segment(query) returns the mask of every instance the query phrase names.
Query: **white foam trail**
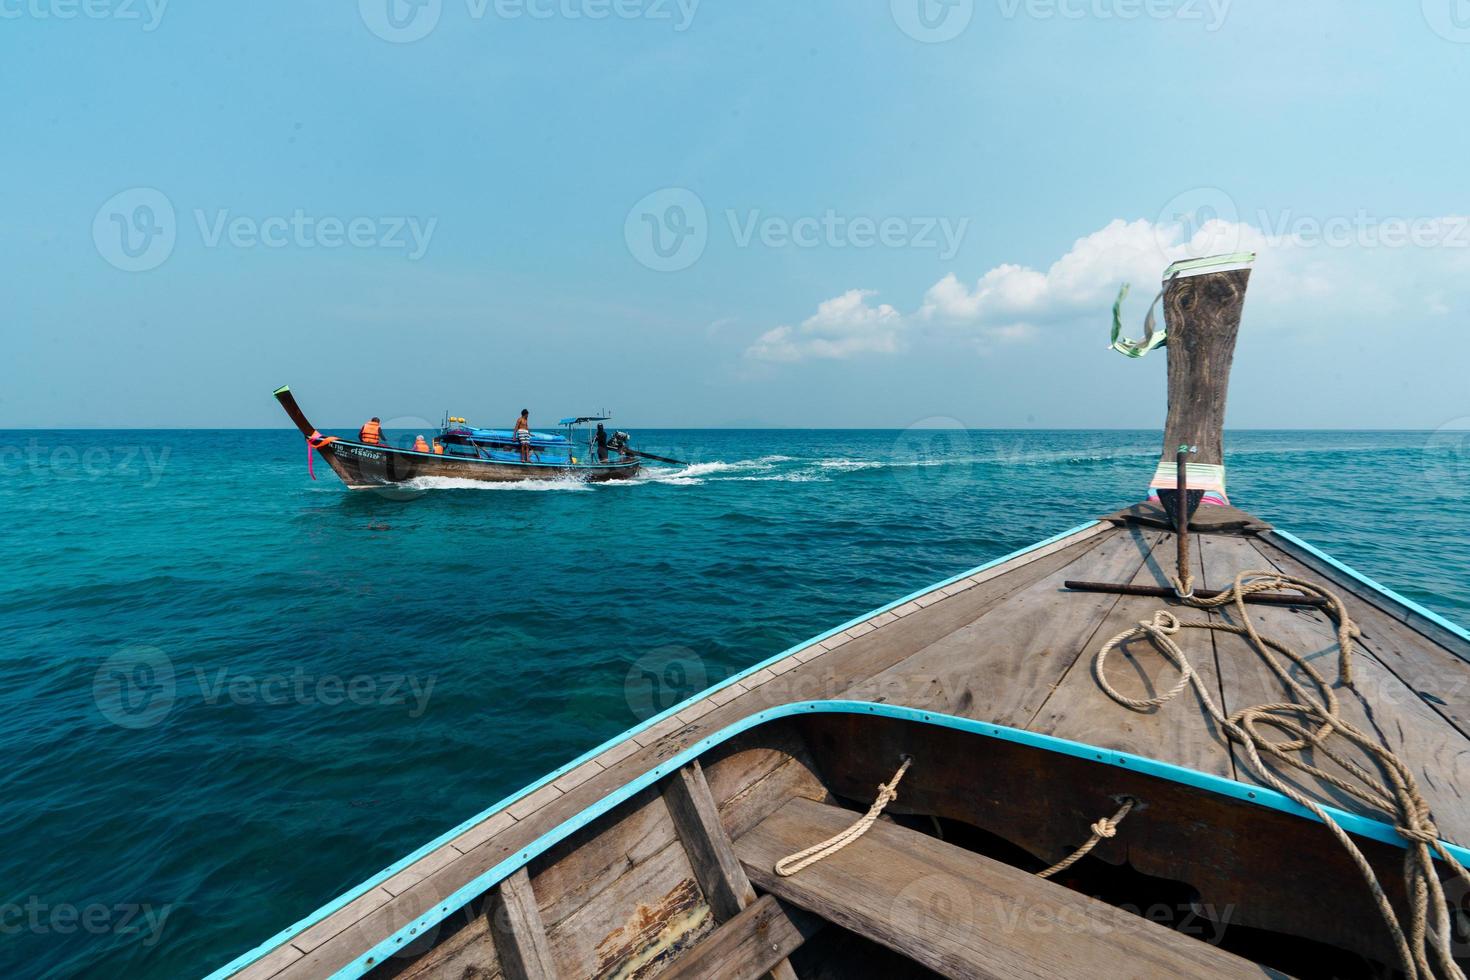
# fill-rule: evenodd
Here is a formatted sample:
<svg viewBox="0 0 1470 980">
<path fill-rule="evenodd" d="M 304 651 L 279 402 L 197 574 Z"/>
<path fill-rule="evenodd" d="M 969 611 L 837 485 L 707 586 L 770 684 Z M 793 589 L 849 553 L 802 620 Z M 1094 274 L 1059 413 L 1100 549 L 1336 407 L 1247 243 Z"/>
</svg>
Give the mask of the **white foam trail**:
<svg viewBox="0 0 1470 980">
<path fill-rule="evenodd" d="M 880 468 L 888 464 L 879 461 L 838 459 L 823 459 L 816 461 L 816 465 L 824 469 L 847 470 L 853 471 Z"/>
<path fill-rule="evenodd" d="M 590 486 L 584 482 L 570 479 L 552 480 L 528 480 L 509 482 L 487 482 L 461 478 L 439 477 L 421 477 L 405 482 L 402 486 L 417 490 L 433 490 L 456 489 L 488 490 L 547 491 L 570 491 L 577 492 L 591 490 Z"/>
<path fill-rule="evenodd" d="M 791 482 L 795 483 L 814 482 L 831 482 L 829 478 L 817 474 L 805 473 L 791 473 L 762 476 L 747 476 L 731 478 L 732 482 L 736 481 L 751 482 Z"/>
<path fill-rule="evenodd" d="M 709 462 L 692 464 L 684 468 L 667 472 L 656 469 L 651 469 L 644 471 L 652 478 L 684 478 L 705 476 L 718 473 L 735 471 L 747 467 L 740 463 Z"/>
<path fill-rule="evenodd" d="M 654 483 L 661 485 L 680 486 L 689 486 L 702 484 L 706 481 L 700 478 L 683 475 L 683 471 L 662 471 L 644 470 L 632 479 L 619 479 L 604 481 L 598 485 L 609 486 L 629 486 L 644 485 Z"/>
<path fill-rule="evenodd" d="M 690 464 L 681 468 L 650 467 L 642 469 L 634 480 L 617 482 L 655 482 L 678 485 L 690 485 L 697 482 L 703 482 L 703 478 L 719 474 L 770 470 L 779 462 L 793 461 L 791 457 L 781 456 L 767 456 L 756 459 L 732 462 L 716 461 Z"/>
</svg>

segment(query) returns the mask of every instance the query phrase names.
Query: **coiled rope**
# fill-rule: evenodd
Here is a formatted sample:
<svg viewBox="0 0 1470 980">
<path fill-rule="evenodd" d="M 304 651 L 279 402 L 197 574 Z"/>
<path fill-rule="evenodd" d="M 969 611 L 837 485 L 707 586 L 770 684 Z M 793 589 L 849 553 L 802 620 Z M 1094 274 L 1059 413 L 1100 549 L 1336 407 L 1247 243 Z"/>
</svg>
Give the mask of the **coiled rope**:
<svg viewBox="0 0 1470 980">
<path fill-rule="evenodd" d="M 1341 682 L 1352 687 L 1352 643 L 1360 634 L 1338 595 L 1315 583 L 1269 570 L 1241 571 L 1230 590 L 1213 599 L 1188 598 L 1189 605 L 1205 610 L 1233 603 L 1241 625 L 1217 622 L 1183 622 L 1167 608 L 1108 641 L 1097 654 L 1093 668 L 1100 687 L 1116 702 L 1135 711 L 1161 706 L 1192 685 L 1201 703 L 1227 736 L 1242 745 L 1252 770 L 1261 781 L 1313 813 L 1331 832 L 1359 869 L 1390 931 L 1407 980 L 1430 980 L 1437 975 L 1463 980 L 1464 974 L 1451 956 L 1452 937 L 1448 906 L 1435 866 L 1435 853 L 1468 886 L 1470 875 L 1445 847 L 1411 770 L 1396 754 L 1341 717 L 1334 690 L 1307 659 L 1280 641 L 1261 636 L 1248 614 L 1245 597 L 1256 592 L 1288 590 L 1325 599 L 1327 611 L 1336 624 Z M 1393 817 L 1397 833 L 1407 841 L 1404 874 L 1410 909 L 1407 932 L 1370 864 L 1345 831 L 1317 803 L 1270 770 L 1262 754 L 1312 776 Z M 1225 717 L 1173 637 L 1182 629 L 1193 628 L 1244 635 L 1290 693 L 1291 700 L 1247 707 Z M 1105 677 L 1108 654 L 1130 639 L 1147 637 L 1181 673 L 1172 688 L 1152 698 L 1132 698 L 1119 693 Z M 1376 776 L 1326 742 L 1333 733 L 1362 750 L 1380 770 Z M 1322 753 L 1352 776 L 1348 779 L 1307 762 L 1299 753 L 1306 749 Z M 1296 680 L 1273 651 L 1282 655 L 1310 678 L 1321 699 Z M 1289 737 L 1279 741 L 1268 739 L 1259 726 L 1275 728 Z"/>
</svg>

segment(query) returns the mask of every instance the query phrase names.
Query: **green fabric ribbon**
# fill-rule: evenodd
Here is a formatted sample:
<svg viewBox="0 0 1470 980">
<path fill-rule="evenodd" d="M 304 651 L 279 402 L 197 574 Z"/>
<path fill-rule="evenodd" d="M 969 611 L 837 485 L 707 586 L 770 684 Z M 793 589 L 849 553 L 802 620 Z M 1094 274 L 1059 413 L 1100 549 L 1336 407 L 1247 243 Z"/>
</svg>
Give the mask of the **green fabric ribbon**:
<svg viewBox="0 0 1470 980">
<path fill-rule="evenodd" d="M 1135 341 L 1122 337 L 1121 307 L 1129 291 L 1129 284 L 1124 283 L 1113 306 L 1111 348 L 1131 358 L 1138 358 L 1167 343 L 1167 328 L 1156 330 L 1156 310 L 1169 284 L 1181 275 L 1192 275 L 1219 269 L 1223 271 L 1250 266 L 1256 257 L 1254 252 L 1239 252 L 1173 262 L 1164 272 L 1164 285 L 1150 306 L 1145 319 L 1143 339 Z"/>
<path fill-rule="evenodd" d="M 1121 308 L 1130 288 L 1129 283 L 1123 283 L 1112 310 L 1112 327 L 1110 348 L 1132 358 L 1142 357 L 1157 347 L 1165 345 L 1167 338 L 1167 329 L 1155 331 L 1155 311 L 1163 295 L 1162 288 L 1150 306 L 1144 322 L 1144 337 L 1136 342 L 1122 337 Z"/>
</svg>

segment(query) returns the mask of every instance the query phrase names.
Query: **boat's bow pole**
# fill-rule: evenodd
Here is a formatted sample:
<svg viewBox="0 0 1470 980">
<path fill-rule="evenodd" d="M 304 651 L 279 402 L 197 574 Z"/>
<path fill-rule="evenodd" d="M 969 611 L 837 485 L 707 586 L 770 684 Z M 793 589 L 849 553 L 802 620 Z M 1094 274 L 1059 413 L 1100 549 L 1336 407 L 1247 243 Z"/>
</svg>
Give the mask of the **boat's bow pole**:
<svg viewBox="0 0 1470 980">
<path fill-rule="evenodd" d="M 1254 253 L 1235 253 L 1173 263 L 1165 272 L 1162 297 L 1165 316 L 1168 371 L 1168 412 L 1165 426 L 1162 458 L 1151 485 L 1169 513 L 1178 485 L 1179 447 L 1188 447 L 1187 476 L 1192 499 L 1188 509 L 1190 516 L 1202 500 L 1215 504 L 1227 504 L 1223 450 L 1223 426 L 1231 367 Z"/>
<path fill-rule="evenodd" d="M 312 464 L 312 452 L 318 452 L 344 482 L 351 485 L 352 481 L 351 475 L 343 466 L 332 446 L 337 441 L 337 437 L 323 437 L 304 415 L 287 384 L 272 392 L 287 414 L 307 441 L 307 452 L 308 470 L 313 480 L 315 476 Z"/>
<path fill-rule="evenodd" d="M 1189 522 L 1200 504 L 1227 505 L 1223 451 L 1223 427 L 1230 372 L 1254 253 L 1234 253 L 1175 262 L 1165 270 L 1159 299 L 1163 305 L 1166 326 L 1162 334 L 1153 333 L 1151 310 L 1146 344 L 1114 340 L 1114 348 L 1141 357 L 1156 346 L 1165 346 L 1168 360 L 1168 409 L 1164 432 L 1164 452 L 1149 488 L 1178 536 L 1175 589 L 1090 582 L 1066 582 L 1069 589 L 1181 598 L 1193 594 L 1188 541 Z M 1256 593 L 1247 597 L 1247 601 L 1295 604 L 1305 601 L 1299 596 Z"/>
<path fill-rule="evenodd" d="M 291 419 L 296 425 L 303 435 L 309 438 L 317 431 L 307 419 L 297 403 L 288 385 L 283 385 L 274 391 L 273 394 Z"/>
</svg>

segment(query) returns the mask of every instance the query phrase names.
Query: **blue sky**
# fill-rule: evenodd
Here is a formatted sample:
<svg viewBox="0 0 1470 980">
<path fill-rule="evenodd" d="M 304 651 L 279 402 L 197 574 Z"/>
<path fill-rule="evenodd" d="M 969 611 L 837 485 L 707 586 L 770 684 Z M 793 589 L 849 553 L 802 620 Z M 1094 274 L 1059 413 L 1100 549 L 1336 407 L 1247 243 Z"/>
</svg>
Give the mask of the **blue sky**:
<svg viewBox="0 0 1470 980">
<path fill-rule="evenodd" d="M 1132 362 L 1105 350 L 1110 301 L 1121 280 L 1132 279 L 1135 324 L 1170 258 L 1232 245 L 1260 250 L 1236 364 L 1230 425 L 1434 428 L 1470 417 L 1470 244 L 1465 93 L 1470 90 L 1470 14 L 1448 0 L 1390 3 L 1239 0 L 807 0 L 352 0 L 195 4 L 137 0 L 0 0 L 0 167 L 7 204 L 0 218 L 0 427 L 285 425 L 270 390 L 288 381 L 321 427 L 355 425 L 366 416 L 437 420 L 443 410 L 498 425 L 525 404 L 541 419 L 607 407 L 627 426 L 901 426 L 951 418 L 971 427 L 1159 426 L 1163 414 L 1163 356 Z"/>
</svg>

